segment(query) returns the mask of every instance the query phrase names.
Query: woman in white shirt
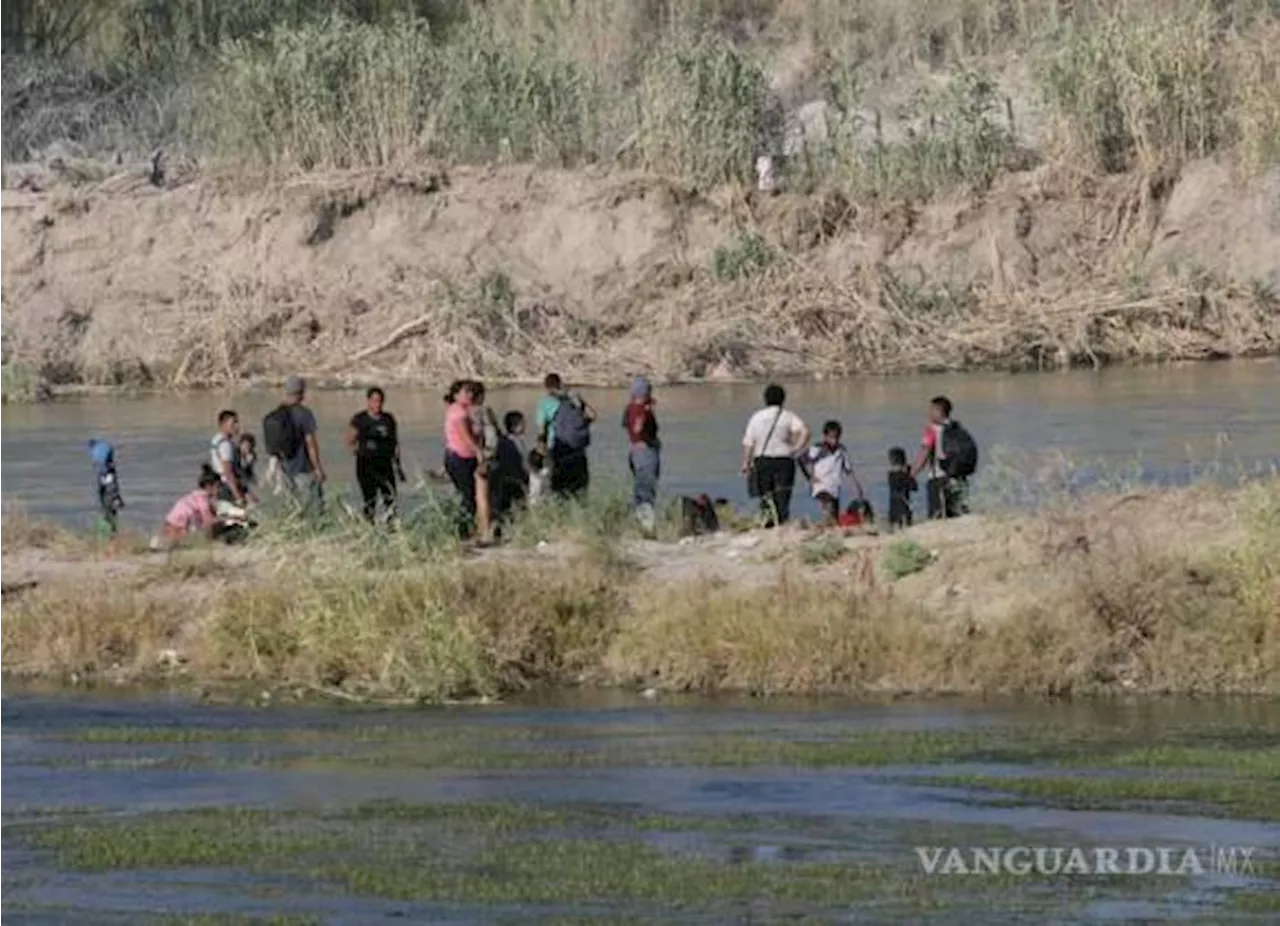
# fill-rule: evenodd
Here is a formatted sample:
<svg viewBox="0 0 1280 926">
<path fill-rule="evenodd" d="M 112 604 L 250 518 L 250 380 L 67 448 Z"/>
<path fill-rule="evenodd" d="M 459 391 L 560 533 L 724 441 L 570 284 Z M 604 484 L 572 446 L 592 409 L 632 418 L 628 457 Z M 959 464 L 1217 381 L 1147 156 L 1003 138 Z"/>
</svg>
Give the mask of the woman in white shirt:
<svg viewBox="0 0 1280 926">
<path fill-rule="evenodd" d="M 811 431 L 797 415 L 783 408 L 786 390 L 776 384 L 770 384 L 764 391 L 765 407 L 754 413 L 748 422 L 743 440 L 742 473 L 747 476 L 749 494 L 759 498 L 768 528 L 789 520 L 791 498 L 795 481 L 797 455 L 808 448 Z"/>
</svg>

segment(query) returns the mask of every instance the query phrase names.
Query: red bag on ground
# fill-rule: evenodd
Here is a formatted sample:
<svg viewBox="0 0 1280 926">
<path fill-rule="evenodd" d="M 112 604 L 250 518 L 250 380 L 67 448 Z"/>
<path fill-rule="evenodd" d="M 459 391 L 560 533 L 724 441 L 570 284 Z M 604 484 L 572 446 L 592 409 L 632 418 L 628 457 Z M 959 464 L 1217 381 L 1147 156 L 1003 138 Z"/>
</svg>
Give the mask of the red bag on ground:
<svg viewBox="0 0 1280 926">
<path fill-rule="evenodd" d="M 839 515 L 838 520 L 838 526 L 844 528 L 861 526 L 863 523 L 863 518 L 860 512 L 851 510 L 847 510 Z"/>
</svg>

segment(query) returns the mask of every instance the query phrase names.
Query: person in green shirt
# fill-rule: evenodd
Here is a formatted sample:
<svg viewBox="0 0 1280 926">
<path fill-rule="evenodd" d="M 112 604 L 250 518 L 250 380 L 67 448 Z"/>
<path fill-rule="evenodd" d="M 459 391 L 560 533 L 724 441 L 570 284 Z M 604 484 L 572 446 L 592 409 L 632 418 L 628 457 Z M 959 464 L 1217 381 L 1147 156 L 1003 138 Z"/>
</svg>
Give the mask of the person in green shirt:
<svg viewBox="0 0 1280 926">
<path fill-rule="evenodd" d="M 547 393 L 539 400 L 535 413 L 535 437 L 537 442 L 542 444 L 549 449 L 552 442 L 552 431 L 554 419 L 564 398 L 564 389 L 561 377 L 555 373 L 549 373 L 543 382 Z"/>
<path fill-rule="evenodd" d="M 590 427 L 597 417 L 595 410 L 578 395 L 567 392 L 560 376 L 552 372 L 543 380 L 547 393 L 539 402 L 535 417 L 536 436 L 540 447 L 545 447 L 547 457 L 550 461 L 551 492 L 564 497 L 579 496 L 587 490 L 589 483 L 589 471 L 587 449 L 590 439 Z"/>
</svg>

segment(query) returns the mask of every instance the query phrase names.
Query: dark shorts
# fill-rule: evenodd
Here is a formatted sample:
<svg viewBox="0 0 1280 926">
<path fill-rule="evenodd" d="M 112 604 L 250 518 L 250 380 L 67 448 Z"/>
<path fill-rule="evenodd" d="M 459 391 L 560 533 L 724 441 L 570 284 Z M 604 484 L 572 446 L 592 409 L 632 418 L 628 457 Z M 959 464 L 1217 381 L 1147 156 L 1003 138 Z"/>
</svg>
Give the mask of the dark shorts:
<svg viewBox="0 0 1280 926">
<path fill-rule="evenodd" d="M 474 517 L 477 510 L 477 494 L 476 475 L 478 463 L 476 457 L 464 458 L 450 452 L 446 454 L 445 461 L 446 471 L 459 494 L 464 512 L 468 515 Z"/>
<path fill-rule="evenodd" d="M 553 444 L 551 450 L 551 489 L 553 493 L 565 496 L 577 495 L 585 492 L 589 485 L 589 470 L 586 450 L 573 450 L 565 449 L 560 445 Z"/>
</svg>

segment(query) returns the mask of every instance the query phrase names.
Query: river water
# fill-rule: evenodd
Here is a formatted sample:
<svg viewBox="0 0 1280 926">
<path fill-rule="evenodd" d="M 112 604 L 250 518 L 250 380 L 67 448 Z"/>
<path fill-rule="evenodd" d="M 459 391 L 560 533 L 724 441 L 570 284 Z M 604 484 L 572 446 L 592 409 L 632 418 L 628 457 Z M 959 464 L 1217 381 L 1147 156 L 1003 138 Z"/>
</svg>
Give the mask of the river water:
<svg viewBox="0 0 1280 926">
<path fill-rule="evenodd" d="M 932 394 L 947 393 L 984 450 L 980 487 L 1024 502 L 1038 486 L 1052 486 L 1060 479 L 1083 484 L 1110 475 L 1177 483 L 1208 471 L 1227 479 L 1280 466 L 1280 362 L 1258 361 L 1023 375 L 965 373 L 789 385 L 788 404 L 817 432 L 828 417 L 844 422 L 846 442 L 874 500 L 882 504 L 886 449 L 897 444 L 913 454 L 923 426 L 925 405 Z M 145 529 L 155 525 L 173 499 L 193 485 L 221 408 L 238 409 L 246 429 L 255 431 L 277 397 L 266 392 L 202 392 L 137 398 L 89 398 L 3 410 L 3 494 L 6 501 L 19 499 L 32 514 L 83 525 L 91 519 L 96 503 L 85 442 L 95 435 L 115 442 L 128 523 Z M 759 385 L 698 385 L 659 389 L 658 409 L 664 443 L 663 488 L 669 494 L 706 493 L 746 501 L 738 470 L 741 434 L 748 416 L 760 405 Z M 409 470 L 439 468 L 443 406 L 437 391 L 403 388 L 391 390 L 386 407 L 398 417 Z M 329 391 L 308 398 L 320 421 L 322 452 L 336 487 L 353 483 L 353 468 L 340 445 L 345 422 L 364 405 L 361 392 Z M 594 473 L 620 479 L 626 471 L 620 417 L 626 398 L 623 390 L 583 390 L 602 415 L 592 450 Z M 494 390 L 489 401 L 499 415 L 512 408 L 531 415 L 540 392 L 530 389 Z"/>
<path fill-rule="evenodd" d="M 922 880 L 914 846 L 1248 847 L 1259 865 L 1280 850 L 1280 824 L 1247 818 L 1213 819 L 1212 807 L 1124 800 L 1094 807 L 1007 798 L 1000 783 L 1049 775 L 1084 780 L 1199 778 L 1232 789 L 1230 769 L 1149 769 L 1104 758 L 1147 747 L 1275 750 L 1280 720 L 1273 702 L 1158 699 L 1090 702 L 861 704 L 837 699 L 771 702 L 677 698 L 654 703 L 622 691 L 501 705 L 404 711 L 208 705 L 157 692 L 134 696 L 44 694 L 7 687 L 3 703 L 4 897 L 13 922 L 139 923 L 161 913 L 215 923 L 286 914 L 321 923 L 416 922 L 776 922 L 807 913 L 806 922 L 1156 922 L 1225 914 L 1232 892 L 1273 890 L 1262 871 L 1209 871 L 1191 878 Z M 830 879 L 790 906 L 768 884 L 790 871 L 796 879 Z M 975 738 L 953 762 L 929 750 L 958 736 Z M 681 880 L 671 858 L 704 867 L 706 886 Z M 848 898 L 838 893 L 867 866 L 881 873 Z M 986 791 L 971 786 L 942 776 L 983 776 Z M 1016 753 L 1020 743 L 1038 744 L 1040 760 Z M 889 754 L 859 751 L 868 738 Z M 1221 922 L 1268 922 L 1265 914 Z M 219 822 L 236 812 L 244 824 Z"/>
</svg>

